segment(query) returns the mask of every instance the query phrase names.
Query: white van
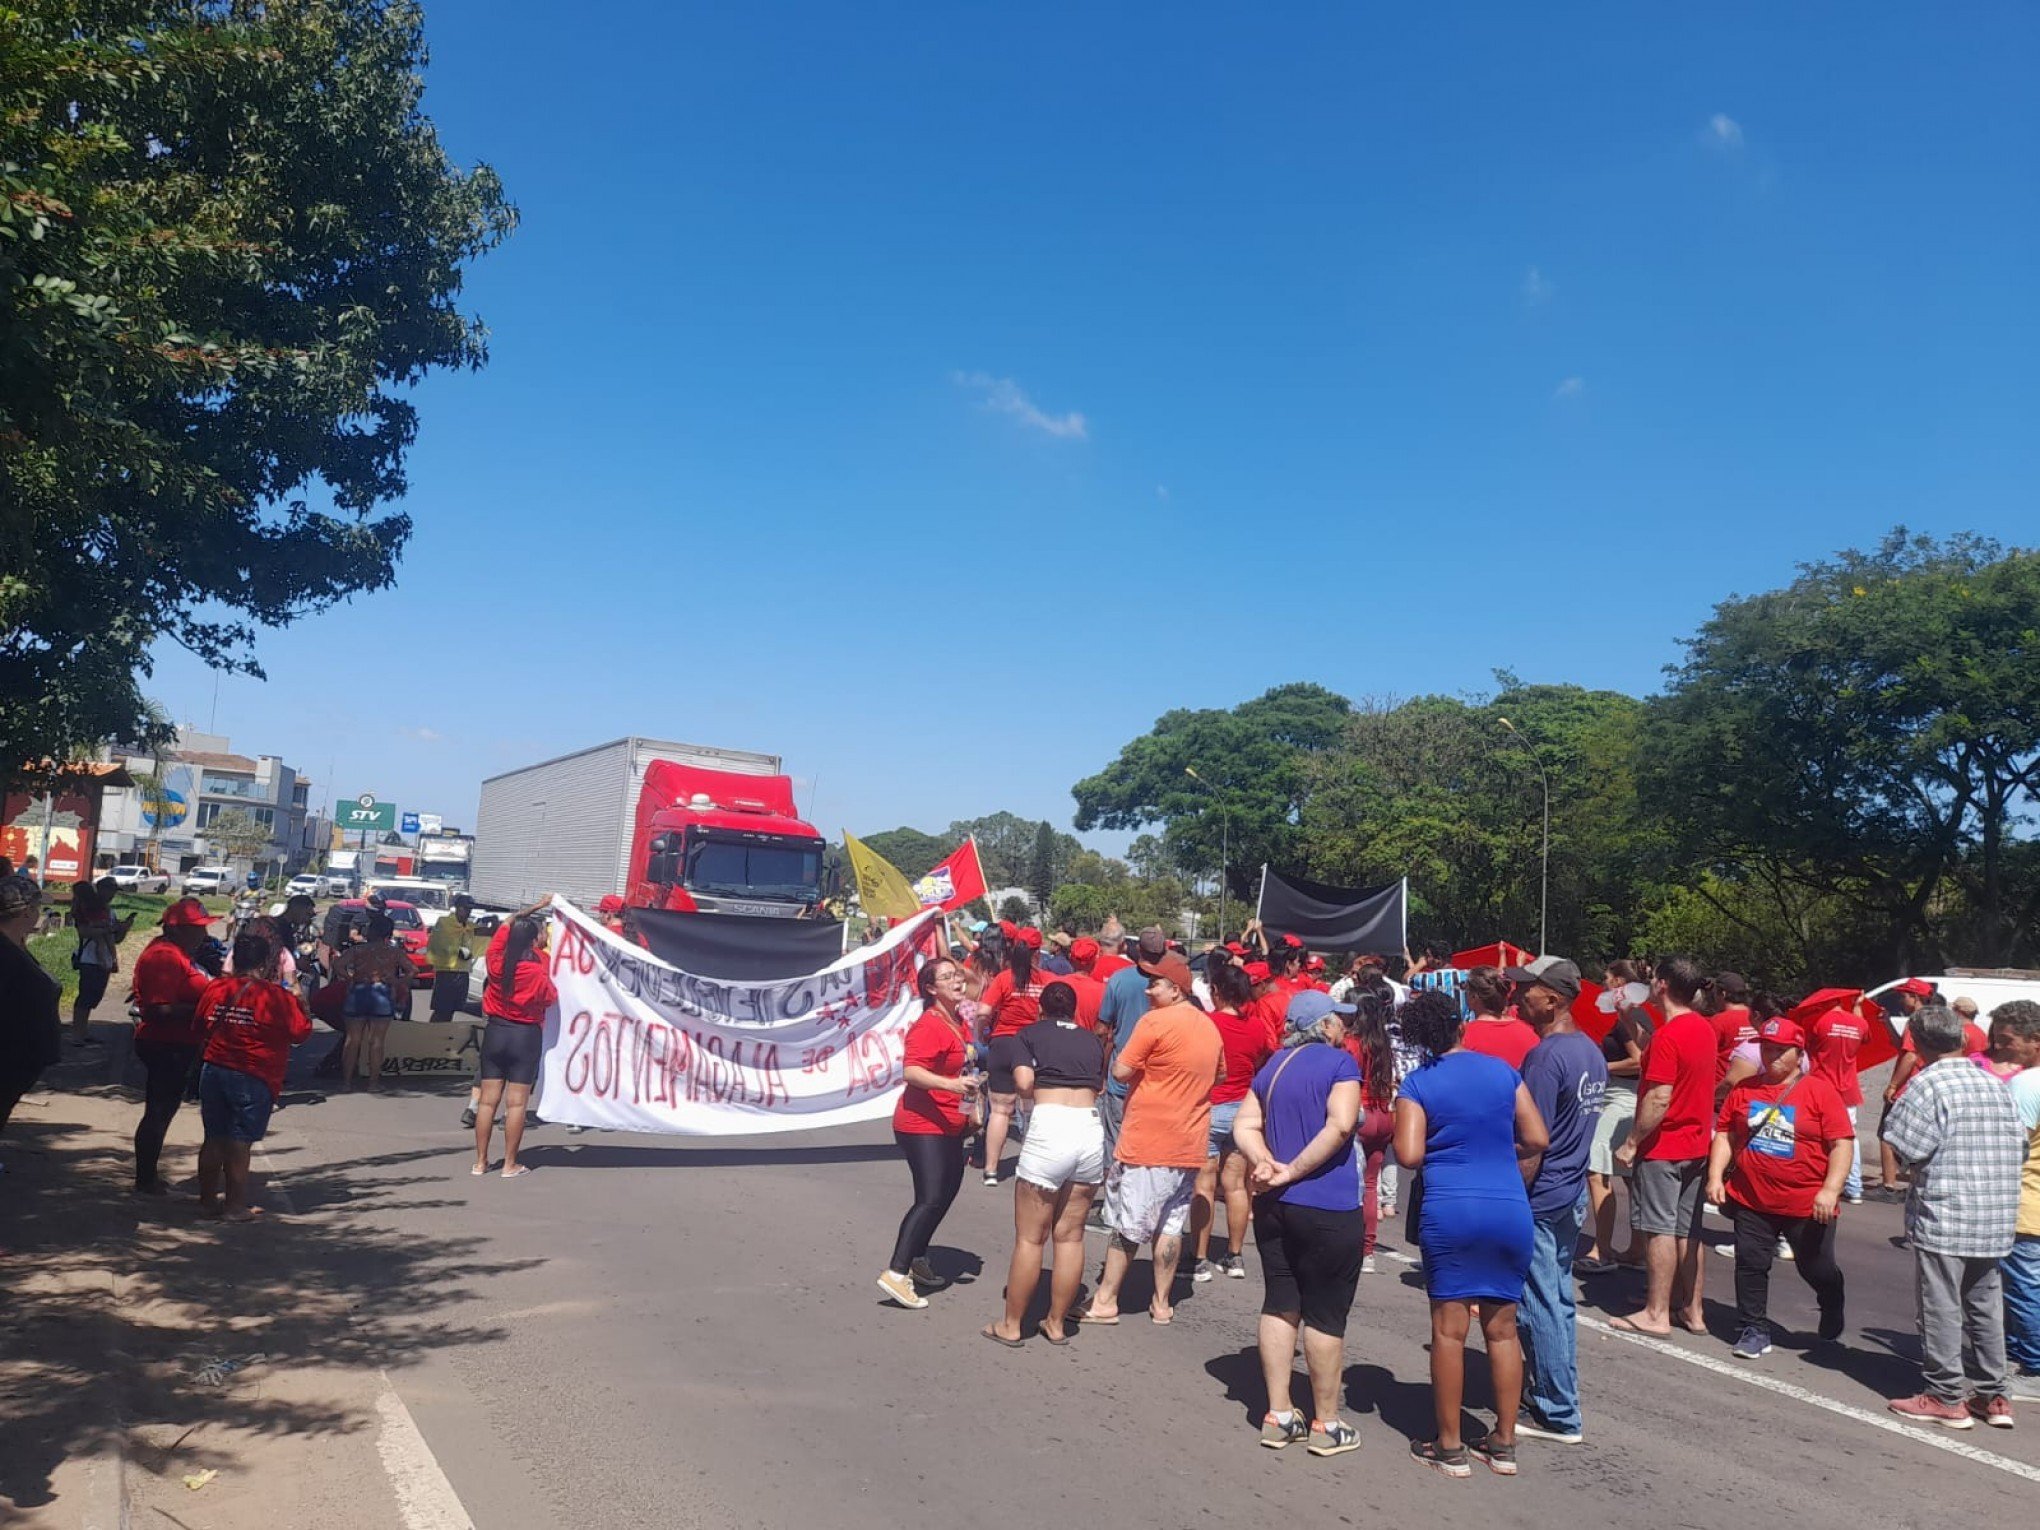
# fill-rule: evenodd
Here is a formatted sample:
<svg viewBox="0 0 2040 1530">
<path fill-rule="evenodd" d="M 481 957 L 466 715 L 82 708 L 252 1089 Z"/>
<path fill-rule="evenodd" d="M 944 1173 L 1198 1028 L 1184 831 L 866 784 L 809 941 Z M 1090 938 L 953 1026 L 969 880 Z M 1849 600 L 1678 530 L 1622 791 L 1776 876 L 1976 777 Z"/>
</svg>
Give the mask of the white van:
<svg viewBox="0 0 2040 1530">
<path fill-rule="evenodd" d="M 1967 997 L 1974 1000 L 1978 1009 L 1977 1023 L 1988 1033 L 1990 1014 L 1998 1005 L 2020 999 L 2040 1002 L 2040 972 L 2018 969 L 1973 969 L 1955 968 L 1944 974 L 1917 974 L 1921 979 L 1934 985 L 1942 1003 L 1951 1005 L 1956 999 Z M 1903 979 L 1895 979 L 1868 992 L 1866 996 L 1879 1004 L 1895 1024 L 1902 1024 L 1904 1017 L 1897 1013 L 1889 994 Z"/>
<path fill-rule="evenodd" d="M 387 901 L 408 903 L 416 910 L 421 920 L 428 928 L 450 910 L 450 894 L 446 883 L 426 879 L 399 877 L 372 877 L 364 880 L 361 896 L 378 893 Z"/>
</svg>

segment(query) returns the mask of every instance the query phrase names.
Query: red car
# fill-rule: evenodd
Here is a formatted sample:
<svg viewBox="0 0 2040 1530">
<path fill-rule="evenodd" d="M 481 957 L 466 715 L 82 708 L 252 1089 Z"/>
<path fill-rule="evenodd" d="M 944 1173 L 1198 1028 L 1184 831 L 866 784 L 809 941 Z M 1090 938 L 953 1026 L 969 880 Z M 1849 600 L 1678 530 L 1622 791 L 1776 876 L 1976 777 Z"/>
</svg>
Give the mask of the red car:
<svg viewBox="0 0 2040 1530">
<path fill-rule="evenodd" d="M 412 962 L 414 984 L 430 990 L 435 972 L 427 952 L 429 930 L 415 906 L 407 902 L 389 901 L 384 906 L 395 927 L 395 940 L 404 947 Z M 364 899 L 343 900 L 334 906 L 339 910 L 365 912 L 369 906 Z"/>
</svg>

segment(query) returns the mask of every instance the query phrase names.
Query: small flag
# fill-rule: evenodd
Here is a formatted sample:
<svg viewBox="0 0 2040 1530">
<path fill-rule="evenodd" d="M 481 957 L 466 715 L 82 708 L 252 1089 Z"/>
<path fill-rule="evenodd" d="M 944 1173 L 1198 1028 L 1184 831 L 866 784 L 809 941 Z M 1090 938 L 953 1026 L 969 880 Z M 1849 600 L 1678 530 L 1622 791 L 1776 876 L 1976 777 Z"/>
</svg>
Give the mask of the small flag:
<svg viewBox="0 0 2040 1530">
<path fill-rule="evenodd" d="M 921 907 L 938 907 L 946 911 L 957 909 L 986 894 L 986 883 L 974 836 L 913 885 L 913 891 Z"/>
<path fill-rule="evenodd" d="M 858 885 L 860 901 L 867 915 L 895 919 L 909 918 L 921 912 L 922 904 L 901 872 L 845 830 L 844 845 Z"/>
</svg>

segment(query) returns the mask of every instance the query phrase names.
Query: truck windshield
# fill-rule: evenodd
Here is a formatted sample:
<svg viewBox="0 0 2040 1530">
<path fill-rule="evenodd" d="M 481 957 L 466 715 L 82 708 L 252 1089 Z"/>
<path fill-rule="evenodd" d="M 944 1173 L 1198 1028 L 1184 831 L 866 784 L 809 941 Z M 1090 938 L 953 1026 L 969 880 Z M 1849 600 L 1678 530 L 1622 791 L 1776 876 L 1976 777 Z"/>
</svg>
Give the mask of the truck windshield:
<svg viewBox="0 0 2040 1530">
<path fill-rule="evenodd" d="M 821 874 L 822 850 L 819 842 L 789 839 L 709 838 L 697 832 L 689 835 L 686 885 L 690 890 L 788 900 L 817 898 Z"/>
</svg>

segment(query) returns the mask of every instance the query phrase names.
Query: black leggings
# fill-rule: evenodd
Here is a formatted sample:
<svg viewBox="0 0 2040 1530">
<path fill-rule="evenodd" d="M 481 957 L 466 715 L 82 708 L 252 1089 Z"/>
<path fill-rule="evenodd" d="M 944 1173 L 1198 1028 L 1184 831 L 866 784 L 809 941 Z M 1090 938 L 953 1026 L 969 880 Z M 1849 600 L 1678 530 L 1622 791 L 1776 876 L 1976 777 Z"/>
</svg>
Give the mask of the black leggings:
<svg viewBox="0 0 2040 1530">
<path fill-rule="evenodd" d="M 907 1274 L 912 1261 L 924 1256 L 936 1231 L 958 1193 L 965 1173 L 964 1141 L 959 1135 L 905 1133 L 894 1131 L 895 1140 L 906 1159 L 913 1181 L 914 1202 L 902 1220 L 889 1268 L 899 1274 Z"/>
<path fill-rule="evenodd" d="M 1834 1256 L 1836 1224 L 1801 1218 L 1774 1216 L 1731 1202 L 1736 1242 L 1735 1282 L 1739 1327 L 1761 1327 L 1767 1324 L 1769 1283 L 1778 1241 L 1782 1237 L 1793 1252 L 1795 1268 L 1815 1293 L 1822 1315 L 1841 1310 L 1844 1299 L 1844 1278 Z"/>
<path fill-rule="evenodd" d="M 139 1040 L 134 1043 L 134 1054 L 145 1066 L 144 1110 L 134 1136 L 136 1188 L 145 1188 L 156 1181 L 161 1150 L 170 1125 L 177 1112 L 198 1050 L 195 1046 Z"/>
</svg>

